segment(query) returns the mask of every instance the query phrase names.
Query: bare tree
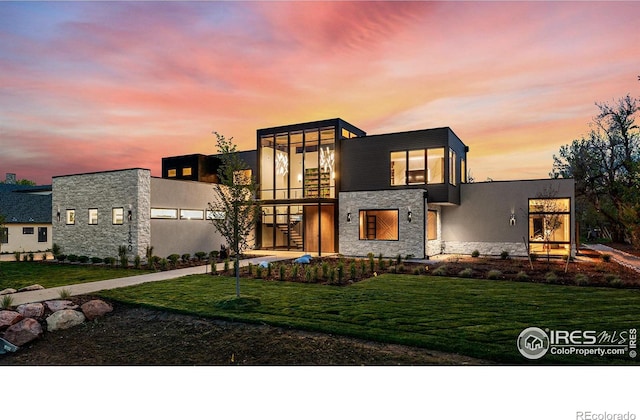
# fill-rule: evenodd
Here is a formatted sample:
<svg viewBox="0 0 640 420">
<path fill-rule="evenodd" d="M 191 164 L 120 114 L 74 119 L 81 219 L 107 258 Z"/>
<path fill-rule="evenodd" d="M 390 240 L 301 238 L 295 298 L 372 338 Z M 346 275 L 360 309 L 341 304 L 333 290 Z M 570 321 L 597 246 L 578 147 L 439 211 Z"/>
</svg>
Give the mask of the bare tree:
<svg viewBox="0 0 640 420">
<path fill-rule="evenodd" d="M 259 206 L 256 200 L 257 184 L 254 178 L 250 173 L 248 165 L 238 156 L 236 145 L 232 143 L 232 138 L 227 139 L 215 131 L 217 147 L 221 164 L 218 170 L 219 183 L 215 184 L 214 189 L 216 193 L 214 199 L 208 206 L 212 216 L 211 221 L 214 227 L 227 242 L 230 249 L 234 254 L 235 262 L 236 296 L 240 298 L 239 263 L 239 259 L 242 252 L 247 249 L 254 234 L 259 215 Z"/>
</svg>

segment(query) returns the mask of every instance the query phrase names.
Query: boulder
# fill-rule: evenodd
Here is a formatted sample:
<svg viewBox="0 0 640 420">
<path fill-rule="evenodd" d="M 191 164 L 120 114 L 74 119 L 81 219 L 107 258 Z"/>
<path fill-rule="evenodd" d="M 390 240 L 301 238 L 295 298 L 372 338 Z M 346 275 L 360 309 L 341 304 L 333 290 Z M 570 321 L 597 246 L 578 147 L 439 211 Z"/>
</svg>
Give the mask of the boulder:
<svg viewBox="0 0 640 420">
<path fill-rule="evenodd" d="M 12 294 L 17 292 L 17 290 L 12 288 L 7 288 L 0 291 L 0 295 Z"/>
<path fill-rule="evenodd" d="M 79 305 L 75 305 L 72 301 L 66 300 L 55 300 L 51 301 L 47 301 L 44 303 L 47 308 L 52 312 L 55 312 L 66 309 L 77 309 Z"/>
<path fill-rule="evenodd" d="M 113 309 L 111 305 L 99 299 L 95 299 L 85 303 L 81 305 L 81 309 L 84 314 L 89 321 L 93 320 L 96 318 L 103 316 L 107 313 L 112 311 Z"/>
<path fill-rule="evenodd" d="M 68 309 L 64 309 L 56 312 L 46 318 L 47 326 L 48 331 L 62 330 L 66 329 L 82 324 L 86 318 L 82 312 Z"/>
<path fill-rule="evenodd" d="M 45 309 L 43 303 L 28 303 L 20 305 L 16 308 L 16 311 L 21 314 L 25 318 L 39 318 L 43 316 Z"/>
<path fill-rule="evenodd" d="M 5 333 L 3 338 L 16 346 L 21 346 L 41 336 L 43 332 L 42 327 L 38 321 L 32 318 L 26 318 L 9 327 Z"/>
<path fill-rule="evenodd" d="M 14 311 L 4 310 L 0 310 L 0 331 L 5 329 L 15 324 L 25 318 L 19 313 Z"/>
<path fill-rule="evenodd" d="M 19 289 L 18 292 L 32 291 L 45 289 L 44 288 L 44 287 L 38 284 L 34 284 L 34 285 L 29 286 Z"/>
</svg>

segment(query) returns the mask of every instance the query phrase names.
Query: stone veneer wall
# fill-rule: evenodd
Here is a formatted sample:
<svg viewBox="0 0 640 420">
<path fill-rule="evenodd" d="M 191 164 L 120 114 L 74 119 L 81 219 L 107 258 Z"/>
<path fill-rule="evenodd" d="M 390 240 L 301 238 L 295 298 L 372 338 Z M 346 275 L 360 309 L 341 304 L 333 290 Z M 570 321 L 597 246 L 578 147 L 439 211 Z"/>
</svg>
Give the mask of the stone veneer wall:
<svg viewBox="0 0 640 420">
<path fill-rule="evenodd" d="M 386 257 L 393 257 L 400 253 L 403 257 L 410 253 L 419 259 L 425 256 L 425 212 L 426 202 L 423 189 L 407 189 L 402 190 L 339 192 L 339 253 L 349 256 L 365 256 L 369 253 L 380 254 Z M 365 240 L 359 240 L 359 210 L 384 210 L 399 209 L 399 240 L 395 241 Z M 407 221 L 407 214 L 410 207 L 412 212 L 412 222 Z M 351 222 L 347 222 L 347 215 L 350 211 L 351 215 Z"/>
<path fill-rule="evenodd" d="M 54 177 L 52 185 L 52 200 L 53 242 L 60 246 L 62 253 L 104 258 L 118 256 L 118 246 L 123 245 L 129 247 L 130 260 L 136 255 L 145 256 L 146 246 L 150 244 L 150 171 L 146 169 L 127 169 L 122 170 Z M 112 224 L 112 208 L 124 208 L 124 222 L 121 226 Z M 66 209 L 76 209 L 76 220 L 74 225 L 66 225 Z M 98 208 L 98 225 L 89 225 L 88 210 Z M 132 213 L 131 223 L 126 219 L 130 205 Z M 57 218 L 58 208 L 60 212 L 60 222 Z"/>
</svg>

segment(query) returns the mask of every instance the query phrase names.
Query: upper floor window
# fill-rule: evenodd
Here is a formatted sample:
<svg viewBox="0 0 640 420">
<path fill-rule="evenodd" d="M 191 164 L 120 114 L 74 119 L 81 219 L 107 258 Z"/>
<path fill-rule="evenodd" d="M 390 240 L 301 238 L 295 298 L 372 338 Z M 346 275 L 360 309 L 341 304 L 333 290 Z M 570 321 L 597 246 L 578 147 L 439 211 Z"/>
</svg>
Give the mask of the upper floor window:
<svg viewBox="0 0 640 420">
<path fill-rule="evenodd" d="M 444 183 L 444 148 L 435 148 L 431 149 L 423 149 L 404 151 L 391 152 L 390 157 L 390 177 L 392 186 L 405 185 L 410 185 L 433 184 Z"/>
<path fill-rule="evenodd" d="M 456 167 L 457 157 L 455 152 L 452 148 L 449 151 L 449 183 L 453 185 L 456 185 Z"/>
<path fill-rule="evenodd" d="M 167 174 L 168 177 L 171 178 L 176 177 L 177 175 L 177 170 L 175 169 L 168 169 Z"/>
<path fill-rule="evenodd" d="M 185 176 L 191 176 L 192 174 L 192 168 L 190 167 L 184 167 L 182 170 L 182 175 Z"/>
</svg>

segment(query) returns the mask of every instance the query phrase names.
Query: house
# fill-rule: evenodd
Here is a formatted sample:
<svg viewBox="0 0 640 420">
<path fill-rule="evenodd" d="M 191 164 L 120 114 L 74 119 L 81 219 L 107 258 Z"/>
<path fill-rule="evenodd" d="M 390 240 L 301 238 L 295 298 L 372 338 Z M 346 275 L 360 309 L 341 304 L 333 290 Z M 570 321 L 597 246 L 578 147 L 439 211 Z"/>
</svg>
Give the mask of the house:
<svg viewBox="0 0 640 420">
<path fill-rule="evenodd" d="M 372 135 L 339 118 L 258 129 L 255 150 L 239 152 L 259 184 L 260 219 L 256 227 L 254 247 L 258 249 L 341 254 L 350 256 L 381 255 L 390 257 L 398 254 L 424 258 L 440 254 L 470 254 L 474 251 L 488 255 L 542 253 L 565 255 L 575 252 L 574 181 L 570 179 L 550 179 L 469 183 L 466 179 L 468 146 L 448 127 Z M 215 250 L 224 242 L 207 219 L 221 216 L 206 210 L 214 192 L 211 183 L 218 182 L 219 156 L 194 154 L 162 158 L 162 178 L 151 177 L 149 170 L 141 168 L 53 177 L 54 241 L 63 247 L 63 252 L 98 256 L 115 255 L 119 245 L 126 245 L 131 253 L 144 256 L 146 247 L 152 245 L 157 256 Z"/>
<path fill-rule="evenodd" d="M 4 218 L 4 226 L 0 228 L 0 252 L 5 253 L 33 253 L 46 251 L 52 247 L 51 230 L 52 226 L 51 211 L 52 190 L 50 185 L 37 186 L 17 185 L 15 174 L 7 174 L 6 181 L 0 184 L 0 213 Z"/>
</svg>

